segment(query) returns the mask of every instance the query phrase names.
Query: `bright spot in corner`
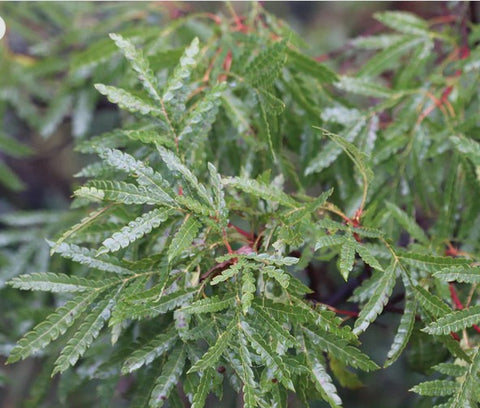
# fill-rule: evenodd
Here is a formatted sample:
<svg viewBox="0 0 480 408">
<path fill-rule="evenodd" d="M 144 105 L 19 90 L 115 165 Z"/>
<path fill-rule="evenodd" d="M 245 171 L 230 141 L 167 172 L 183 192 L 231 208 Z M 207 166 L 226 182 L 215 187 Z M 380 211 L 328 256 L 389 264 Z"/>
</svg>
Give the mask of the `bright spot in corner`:
<svg viewBox="0 0 480 408">
<path fill-rule="evenodd" d="M 0 39 L 2 39 L 6 31 L 6 26 L 5 22 L 1 16 L 0 17 Z"/>
</svg>

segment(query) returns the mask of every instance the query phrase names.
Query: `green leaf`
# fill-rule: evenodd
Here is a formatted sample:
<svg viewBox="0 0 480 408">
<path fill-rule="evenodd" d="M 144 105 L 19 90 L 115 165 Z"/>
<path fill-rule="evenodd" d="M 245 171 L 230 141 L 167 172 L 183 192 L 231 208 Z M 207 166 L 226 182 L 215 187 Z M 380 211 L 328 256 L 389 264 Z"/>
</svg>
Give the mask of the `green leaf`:
<svg viewBox="0 0 480 408">
<path fill-rule="evenodd" d="M 432 369 L 442 374 L 444 374 L 450 376 L 459 377 L 464 376 L 468 369 L 468 367 L 459 365 L 454 363 L 440 363 L 432 367 Z"/>
<path fill-rule="evenodd" d="M 413 37 L 407 37 L 402 40 L 392 45 L 378 53 L 365 64 L 357 73 L 358 77 L 373 77 L 392 67 L 397 62 L 398 58 L 422 42 L 423 42 L 423 38 Z"/>
<path fill-rule="evenodd" d="M 257 408 L 257 390 L 255 378 L 252 368 L 253 366 L 249 351 L 247 347 L 245 336 L 241 335 L 238 338 L 238 353 L 240 357 L 240 365 L 235 361 L 231 362 L 233 367 L 243 382 L 243 386 L 244 402 L 245 408 Z"/>
<path fill-rule="evenodd" d="M 241 322 L 242 328 L 246 335 L 251 345 L 260 356 L 265 366 L 272 370 L 272 374 L 288 389 L 295 391 L 290 375 L 286 365 L 278 354 L 265 342 L 263 338 L 256 333 L 246 322 Z"/>
<path fill-rule="evenodd" d="M 471 160 L 474 165 L 479 166 L 480 164 L 480 143 L 464 136 L 451 136 L 450 139 L 454 146 L 460 153 L 464 154 L 467 158 Z"/>
<path fill-rule="evenodd" d="M 468 259 L 462 258 L 442 257 L 438 256 L 434 256 L 417 253 L 409 251 L 398 250 L 397 253 L 405 263 L 406 263 L 421 270 L 423 270 L 434 273 L 439 269 L 443 267 L 453 266 L 460 265 L 465 265 L 471 263 Z"/>
<path fill-rule="evenodd" d="M 218 260 L 225 259 L 229 259 L 233 257 L 239 257 L 247 259 L 256 261 L 260 263 L 264 263 L 269 265 L 284 266 L 289 266 L 297 264 L 300 260 L 297 258 L 288 256 L 284 257 L 277 256 L 264 253 L 251 253 L 247 254 L 229 254 L 224 257 L 220 257 L 216 259 Z"/>
<path fill-rule="evenodd" d="M 212 380 L 214 376 L 214 370 L 210 369 L 205 371 L 201 377 L 199 384 L 194 394 L 192 403 L 191 408 L 203 408 L 205 405 L 206 399 L 212 387 Z"/>
<path fill-rule="evenodd" d="M 67 329 L 71 326 L 81 314 L 95 299 L 101 293 L 97 292 L 91 292 L 86 295 L 82 294 L 71 300 L 51 314 L 42 322 L 36 326 L 21 339 L 17 343 L 10 353 L 7 363 L 13 363 L 19 360 L 24 359 L 44 348 L 53 341 L 65 333 Z"/>
<path fill-rule="evenodd" d="M 126 299 L 126 304 L 122 306 L 122 311 L 121 315 L 123 319 L 140 319 L 148 317 L 151 318 L 160 314 L 163 314 L 178 307 L 183 305 L 191 299 L 197 292 L 196 288 L 184 290 L 182 289 L 166 295 L 162 295 L 162 293 L 158 293 L 148 298 L 145 293 L 141 293 L 137 294 L 133 297 Z"/>
<path fill-rule="evenodd" d="M 444 268 L 437 272 L 432 275 L 436 278 L 448 282 L 455 281 L 465 283 L 480 284 L 480 267 L 471 267 L 467 265 L 462 266 L 456 266 Z"/>
<path fill-rule="evenodd" d="M 429 292 L 421 286 L 415 286 L 414 289 L 416 293 L 416 298 L 421 306 L 429 316 L 433 319 L 441 317 L 450 312 L 449 306 L 445 303 L 440 298 Z"/>
<path fill-rule="evenodd" d="M 96 305 L 89 313 L 76 332 L 69 340 L 59 356 L 55 362 L 55 367 L 52 373 L 52 376 L 57 373 L 61 373 L 68 369 L 71 366 L 75 365 L 79 358 L 82 357 L 93 342 L 98 336 L 105 323 L 105 321 L 109 319 L 111 309 L 115 300 L 107 298 Z"/>
<path fill-rule="evenodd" d="M 189 112 L 185 120 L 185 123 L 181 131 L 178 136 L 178 140 L 182 142 L 183 145 L 198 145 L 200 141 L 205 141 L 216 118 L 219 107 L 222 102 L 222 95 L 225 91 L 226 87 L 226 83 L 220 83 L 212 87 L 204 96 Z"/>
<path fill-rule="evenodd" d="M 227 327 L 219 336 L 215 344 L 211 346 L 205 354 L 192 366 L 188 372 L 189 373 L 200 371 L 204 371 L 209 368 L 212 368 L 219 359 L 224 352 L 228 346 L 230 341 L 236 332 L 237 328 L 236 322 L 234 319 Z"/>
<path fill-rule="evenodd" d="M 416 314 L 416 301 L 412 292 L 408 292 L 406 298 L 404 312 L 402 316 L 393 342 L 387 355 L 387 359 L 384 365 L 384 369 L 394 363 L 400 356 L 407 345 L 413 331 Z"/>
<path fill-rule="evenodd" d="M 0 151 L 8 155 L 16 158 L 20 158 L 28 156 L 32 154 L 33 152 L 31 148 L 28 145 L 21 143 L 15 139 L 6 135 L 0 134 Z"/>
<path fill-rule="evenodd" d="M 355 255 L 356 243 L 352 238 L 349 238 L 344 241 L 340 251 L 339 265 L 340 273 L 346 282 L 350 273 L 353 268 L 355 259 Z"/>
<path fill-rule="evenodd" d="M 114 252 L 126 247 L 151 232 L 155 228 L 159 227 L 161 223 L 167 220 L 172 213 L 172 211 L 168 209 L 154 209 L 138 217 L 113 235 L 102 242 L 102 247 L 97 252 L 98 255 L 110 252 Z"/>
<path fill-rule="evenodd" d="M 374 36 L 363 36 L 353 39 L 351 43 L 356 47 L 369 50 L 372 49 L 384 49 L 393 46 L 405 38 L 403 35 L 395 34 L 382 34 Z"/>
<path fill-rule="evenodd" d="M 49 272 L 44 273 L 37 273 L 25 274 L 14 278 L 8 282 L 9 285 L 15 288 L 26 290 L 46 291 L 55 293 L 72 292 L 79 292 L 90 291 L 122 282 L 116 279 L 108 279 L 104 278 L 100 280 L 96 279 L 88 279 L 80 277 L 63 274 L 57 274 Z"/>
<path fill-rule="evenodd" d="M 155 380 L 155 384 L 149 401 L 149 408 L 159 408 L 163 406 L 173 388 L 179 380 L 184 368 L 186 360 L 186 355 L 184 350 L 184 346 L 178 346 L 169 353 L 166 363 L 163 365 L 161 375 Z"/>
<path fill-rule="evenodd" d="M 271 155 L 274 161 L 276 161 L 277 160 L 273 144 L 271 131 L 267 116 L 267 112 L 263 103 L 260 103 L 260 111 L 261 115 L 260 115 L 264 129 L 264 134 L 266 135 L 268 148 Z"/>
<path fill-rule="evenodd" d="M 99 152 L 99 154 L 106 162 L 110 166 L 124 172 L 137 177 L 137 182 L 142 186 L 150 190 L 150 194 L 157 198 L 158 201 L 165 205 L 175 205 L 175 201 L 172 197 L 172 193 L 170 187 L 160 174 L 141 161 L 137 160 L 132 156 L 126 153 L 113 149 L 104 149 Z"/>
<path fill-rule="evenodd" d="M 173 73 L 169 78 L 162 96 L 162 100 L 173 115 L 172 116 L 175 121 L 182 115 L 185 110 L 185 103 L 187 99 L 190 87 L 187 85 L 192 72 L 197 63 L 196 59 L 199 52 L 199 41 L 196 37 L 185 50 L 178 64 Z"/>
<path fill-rule="evenodd" d="M 330 140 L 324 144 L 318 154 L 310 161 L 305 169 L 305 175 L 316 173 L 318 173 L 327 168 L 337 159 L 342 152 L 342 147 L 332 140 Z M 356 138 L 360 133 L 366 124 L 366 120 L 363 118 L 359 118 L 355 123 L 341 133 L 341 136 L 344 137 L 347 142 L 353 143 Z"/>
<path fill-rule="evenodd" d="M 263 272 L 269 277 L 275 280 L 279 283 L 281 287 L 285 289 L 289 286 L 290 280 L 290 275 L 281 269 L 279 269 L 273 266 L 267 266 L 262 269 L 262 273 Z"/>
<path fill-rule="evenodd" d="M 374 14 L 375 19 L 376 19 L 385 25 L 395 30 L 403 33 L 416 35 L 427 36 L 429 32 L 428 29 L 428 23 L 424 20 L 417 16 L 411 13 L 398 11 L 386 11 L 384 12 L 379 12 Z"/>
<path fill-rule="evenodd" d="M 459 384 L 453 381 L 447 380 L 434 380 L 432 381 L 424 382 L 420 384 L 413 387 L 410 391 L 412 391 L 423 396 L 447 396 L 456 393 L 459 387 Z"/>
<path fill-rule="evenodd" d="M 171 171 L 180 173 L 183 177 L 198 194 L 202 199 L 204 203 L 208 205 L 212 205 L 213 201 L 211 197 L 204 186 L 200 184 L 197 178 L 180 160 L 174 153 L 162 147 L 157 145 L 157 149 L 162 159 Z"/>
<path fill-rule="evenodd" d="M 235 295 L 230 295 L 220 298 L 217 296 L 212 296 L 205 299 L 201 299 L 194 302 L 189 305 L 182 308 L 181 311 L 188 314 L 192 314 L 196 315 L 204 313 L 214 313 L 226 309 L 233 305 L 235 301 Z"/>
<path fill-rule="evenodd" d="M 133 113 L 137 112 L 143 115 L 163 116 L 163 113 L 161 109 L 153 104 L 149 101 L 137 95 L 135 95 L 123 89 L 98 83 L 94 85 L 98 92 L 107 97 L 110 102 L 116 104 L 121 108 Z"/>
<path fill-rule="evenodd" d="M 240 272 L 242 268 L 247 267 L 244 262 L 240 261 L 232 265 L 226 269 L 220 274 L 216 276 L 211 280 L 210 284 L 214 286 L 231 278 L 235 276 Z"/>
<path fill-rule="evenodd" d="M 451 408 L 461 408 L 467 406 L 471 406 L 471 401 L 474 396 L 476 401 L 478 401 L 478 387 L 479 383 L 478 374 L 480 371 L 480 348 L 477 347 L 472 357 L 472 361 L 464 378 L 463 382 L 461 382 L 460 387 L 457 392 L 452 401 Z"/>
<path fill-rule="evenodd" d="M 40 131 L 41 136 L 45 138 L 49 137 L 60 125 L 65 116 L 70 112 L 72 104 L 72 95 L 60 95 L 55 98 L 48 108 L 48 110 L 43 118 L 41 126 Z"/>
<path fill-rule="evenodd" d="M 71 67 L 73 71 L 83 68 L 91 66 L 96 65 L 110 58 L 115 51 L 116 50 L 110 39 L 106 38 L 103 38 L 99 40 L 90 44 L 88 48 L 79 52 L 73 54 L 71 61 Z"/>
<path fill-rule="evenodd" d="M 221 217 L 226 220 L 228 213 L 228 209 L 225 201 L 225 197 L 223 187 L 222 179 L 215 166 L 211 163 L 207 163 L 210 175 L 210 179 L 212 184 L 212 188 L 214 195 L 214 202 L 216 210 Z"/>
<path fill-rule="evenodd" d="M 382 311 L 385 305 L 386 305 L 395 285 L 396 279 L 396 263 L 394 262 L 384 271 L 375 289 L 367 303 L 361 310 L 355 323 L 353 332 L 358 335 L 366 330 L 366 329 L 376 318 Z"/>
<path fill-rule="evenodd" d="M 333 83 L 338 79 L 336 74 L 326 66 L 290 48 L 287 48 L 287 52 L 288 58 L 287 64 L 290 65 L 291 64 L 297 70 L 313 77 L 321 83 Z"/>
<path fill-rule="evenodd" d="M 26 186 L 22 180 L 2 161 L 0 163 L 0 183 L 8 188 L 13 191 L 22 191 Z"/>
<path fill-rule="evenodd" d="M 362 260 L 373 268 L 377 270 L 381 271 L 385 270 L 383 268 L 367 246 L 366 246 L 359 243 L 355 245 L 355 250 L 359 255 Z"/>
<path fill-rule="evenodd" d="M 334 142 L 341 147 L 342 150 L 346 153 L 363 176 L 364 178 L 364 182 L 366 183 L 373 178 L 373 173 L 371 169 L 367 163 L 368 156 L 364 153 L 360 151 L 357 147 L 343 138 L 324 129 L 313 127 L 320 130 L 321 130 L 324 135 L 328 137 Z"/>
<path fill-rule="evenodd" d="M 242 294 L 240 303 L 241 302 L 243 312 L 245 315 L 248 311 L 252 303 L 256 289 L 256 281 L 253 273 L 250 268 L 248 268 L 243 270 L 241 279 L 242 281 L 242 285 L 241 290 Z"/>
<path fill-rule="evenodd" d="M 64 242 L 54 248 L 55 252 L 66 258 L 95 269 L 118 274 L 131 274 L 132 272 L 127 268 L 117 258 L 106 255 L 97 256 L 96 251 L 83 247 L 72 244 L 68 244 Z"/>
<path fill-rule="evenodd" d="M 375 82 L 362 78 L 353 78 L 345 76 L 340 77 L 340 81 L 335 83 L 336 87 L 342 90 L 356 94 L 369 97 L 386 98 L 390 98 L 396 96 L 395 92 Z"/>
<path fill-rule="evenodd" d="M 131 41 L 122 37 L 120 34 L 111 33 L 110 37 L 115 43 L 118 48 L 119 48 L 135 70 L 143 86 L 148 93 L 155 101 L 160 102 L 160 97 L 157 92 L 158 85 L 153 73 L 150 68 L 147 60 L 143 57 L 143 53 L 139 50 L 137 50 Z"/>
<path fill-rule="evenodd" d="M 269 114 L 276 115 L 280 115 L 284 111 L 286 106 L 284 102 L 272 93 L 264 89 L 256 90 L 262 108 Z M 263 116 L 262 118 L 264 121 L 265 119 Z"/>
<path fill-rule="evenodd" d="M 275 80 L 279 75 L 286 60 L 286 41 L 280 41 L 268 46 L 255 57 L 247 67 L 245 67 L 246 79 L 252 87 L 261 88 L 270 88 Z"/>
<path fill-rule="evenodd" d="M 348 344 L 345 340 L 324 332 L 316 333 L 311 330 L 304 327 L 303 330 L 309 340 L 313 345 L 318 346 L 322 351 L 327 351 L 340 361 L 349 366 L 367 371 L 375 370 L 379 368 L 368 356 L 356 348 Z"/>
<path fill-rule="evenodd" d="M 389 212 L 392 216 L 411 236 L 424 245 L 428 245 L 429 241 L 428 237 L 422 229 L 418 225 L 413 218 L 408 215 L 396 205 L 390 202 L 385 202 Z"/>
<path fill-rule="evenodd" d="M 321 354 L 316 353 L 316 351 L 309 348 L 309 343 L 304 341 L 304 353 L 310 372 L 310 377 L 313 381 L 317 390 L 320 392 L 325 401 L 329 403 L 332 408 L 339 408 L 343 403 L 338 395 L 338 392 L 330 376 L 326 370 L 324 360 Z"/>
<path fill-rule="evenodd" d="M 84 186 L 75 191 L 75 195 L 81 197 L 86 197 L 91 196 L 98 197 L 98 200 L 120 202 L 128 205 L 133 204 L 147 204 L 152 205 L 160 203 L 158 196 L 151 194 L 149 189 L 144 187 L 138 186 L 134 184 L 119 181 L 99 180 L 94 180 L 89 182 L 87 186 Z"/>
<path fill-rule="evenodd" d="M 294 208 L 298 205 L 292 198 L 282 191 L 270 185 L 265 184 L 252 179 L 241 178 L 237 177 L 228 177 L 224 179 L 224 184 L 241 190 L 247 193 L 268 201 L 276 202 L 285 206 Z"/>
<path fill-rule="evenodd" d="M 460 310 L 451 312 L 441 317 L 435 322 L 431 323 L 422 330 L 430 334 L 435 335 L 446 334 L 464 329 L 470 327 L 474 324 L 480 324 L 480 305 L 479 305 Z"/>
<path fill-rule="evenodd" d="M 275 317 L 271 315 L 260 305 L 256 303 L 252 303 L 254 318 L 259 321 L 259 324 L 265 328 L 270 333 L 272 337 L 276 339 L 281 343 L 285 344 L 288 347 L 293 347 L 297 345 L 297 341 L 282 325 L 278 323 Z"/>
<path fill-rule="evenodd" d="M 322 248 L 326 247 L 330 247 L 339 245 L 343 245 L 347 240 L 348 239 L 344 236 L 338 235 L 328 235 L 320 237 L 316 240 L 315 247 L 315 251 Z"/>
<path fill-rule="evenodd" d="M 174 259 L 178 257 L 184 250 L 190 246 L 193 240 L 196 236 L 201 226 L 199 222 L 191 215 L 187 215 L 187 216 L 172 240 L 168 250 L 168 261 L 170 262 Z"/>
<path fill-rule="evenodd" d="M 83 231 L 92 225 L 95 225 L 96 220 L 101 217 L 109 213 L 113 206 L 106 206 L 108 207 L 101 208 L 97 210 L 92 212 L 82 219 L 81 221 L 74 225 L 65 232 L 62 235 L 53 245 L 49 253 L 52 255 L 57 251 L 58 247 L 68 239 L 73 237 L 77 234 Z"/>
<path fill-rule="evenodd" d="M 168 352 L 176 343 L 178 339 L 178 336 L 173 327 L 163 333 L 161 333 L 148 342 L 142 345 L 133 352 L 124 362 L 122 368 L 122 374 L 127 374 L 139 369 L 140 368 L 153 362 L 154 360 Z"/>
</svg>

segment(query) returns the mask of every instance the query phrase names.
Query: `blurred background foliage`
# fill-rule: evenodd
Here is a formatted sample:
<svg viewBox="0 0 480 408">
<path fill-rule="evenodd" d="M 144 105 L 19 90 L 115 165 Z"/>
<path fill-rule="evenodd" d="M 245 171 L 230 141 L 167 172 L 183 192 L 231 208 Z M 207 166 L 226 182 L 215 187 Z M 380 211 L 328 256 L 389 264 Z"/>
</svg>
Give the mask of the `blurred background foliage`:
<svg viewBox="0 0 480 408">
<path fill-rule="evenodd" d="M 18 274 L 28 272 L 64 271 L 73 266 L 58 258 L 50 259 L 45 237 L 51 237 L 68 226 L 77 215 L 74 211 L 64 211 L 70 206 L 72 187 L 79 183 L 74 176 L 89 159 L 74 151 L 74 143 L 115 128 L 120 121 L 128 120 L 93 88 L 94 83 L 110 83 L 110 77 L 131 82 L 124 59 L 114 58 L 115 48 L 107 33 L 114 32 L 133 38 L 137 32 L 150 33 L 149 42 L 162 44 L 157 36 L 159 27 L 174 26 L 190 13 L 232 13 L 232 8 L 239 14 L 250 5 L 246 3 L 197 2 L 193 3 L 131 2 L 116 3 L 72 2 L 57 3 L 3 2 L 0 6 L 0 15 L 7 23 L 7 34 L 0 42 L 0 307 L 0 406 L 6 408 L 39 406 L 39 401 L 46 393 L 54 406 L 82 407 L 92 405 L 96 394 L 103 391 L 90 381 L 74 395 L 67 399 L 72 381 L 49 378 L 50 362 L 41 358 L 31 359 L 13 366 L 3 366 L 5 357 L 15 342 L 31 323 L 40 319 L 55 302 L 51 294 L 27 293 L 4 287 L 5 281 Z M 475 18 L 479 7 L 474 3 L 432 2 L 264 2 L 263 7 L 287 21 L 303 40 L 307 53 L 342 73 L 349 73 L 358 57 L 353 51 L 349 40 L 358 36 L 375 34 L 383 27 L 372 18 L 373 12 L 385 10 L 411 11 L 427 19 L 468 12 Z M 406 390 L 423 379 L 422 368 L 441 358 L 441 351 L 421 337 L 413 339 L 425 352 L 420 355 L 409 355 L 385 371 L 363 375 L 364 386 L 342 395 L 348 408 L 379 407 L 406 407 L 414 396 Z M 381 340 L 393 337 L 396 324 L 389 315 L 367 333 L 364 339 L 365 351 L 375 359 L 375 352 L 385 356 L 389 343 Z M 118 387 L 118 397 L 113 406 L 120 407 L 129 405 L 122 397 L 122 384 L 105 384 L 101 387 Z M 171 57 L 150 61 L 152 66 L 178 60 L 173 48 Z M 201 33 L 202 27 L 188 27 L 193 21 L 175 32 L 179 37 L 191 30 Z M 222 407 L 237 406 L 232 396 L 226 395 Z"/>
</svg>

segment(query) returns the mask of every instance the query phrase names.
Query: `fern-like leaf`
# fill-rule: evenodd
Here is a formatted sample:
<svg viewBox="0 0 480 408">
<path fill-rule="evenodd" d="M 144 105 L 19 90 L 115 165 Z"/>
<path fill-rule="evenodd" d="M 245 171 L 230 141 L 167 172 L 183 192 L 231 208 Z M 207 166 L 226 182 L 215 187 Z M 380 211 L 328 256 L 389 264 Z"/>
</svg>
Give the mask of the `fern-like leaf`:
<svg viewBox="0 0 480 408">
<path fill-rule="evenodd" d="M 313 345 L 317 346 L 320 350 L 327 351 L 340 361 L 347 365 L 367 371 L 375 370 L 379 368 L 369 357 L 353 346 L 347 345 L 345 340 L 337 338 L 327 333 L 318 334 L 305 327 L 303 329 L 306 335 Z"/>
<path fill-rule="evenodd" d="M 392 263 L 383 273 L 375 289 L 367 303 L 361 310 L 354 326 L 354 333 L 357 334 L 362 333 L 376 318 L 382 311 L 387 302 L 392 292 L 395 285 L 396 277 L 396 263 Z"/>
<path fill-rule="evenodd" d="M 355 242 L 352 238 L 348 238 L 343 244 L 340 251 L 340 256 L 338 265 L 339 265 L 340 272 L 345 281 L 347 281 L 351 270 L 353 269 L 355 258 L 355 252 L 356 246 Z"/>
<path fill-rule="evenodd" d="M 382 23 L 387 26 L 402 33 L 427 36 L 428 32 L 428 22 L 413 14 L 412 13 L 395 11 L 388 11 L 384 12 L 375 13 L 375 18 Z"/>
<path fill-rule="evenodd" d="M 152 231 L 152 229 L 157 228 L 160 224 L 168 219 L 172 212 L 168 209 L 155 209 L 143 214 L 132 221 L 126 226 L 122 228 L 119 232 L 115 232 L 111 237 L 103 241 L 102 246 L 97 253 L 99 255 L 110 252 L 114 252 L 129 245 Z"/>
<path fill-rule="evenodd" d="M 289 207 L 296 207 L 296 203 L 291 197 L 274 187 L 251 179 L 244 179 L 237 177 L 231 177 L 227 178 L 224 178 L 224 184 L 241 190 L 247 193 L 266 200 L 279 203 L 280 204 Z"/>
<path fill-rule="evenodd" d="M 466 265 L 464 266 L 460 266 L 444 268 L 437 272 L 433 275 L 434 277 L 448 282 L 455 281 L 463 283 L 480 284 L 480 267 L 471 267 Z"/>
<path fill-rule="evenodd" d="M 472 306 L 472 307 L 457 311 L 454 311 L 441 317 L 435 322 L 430 323 L 430 324 L 422 330 L 433 335 L 446 334 L 457 331 L 462 330 L 480 322 L 480 305 Z"/>
<path fill-rule="evenodd" d="M 131 41 L 123 37 L 119 34 L 111 33 L 110 37 L 115 43 L 118 48 L 119 48 L 135 70 L 143 86 L 148 93 L 155 101 L 160 102 L 160 97 L 157 92 L 158 84 L 150 68 L 147 60 L 143 57 L 143 53 L 135 47 Z"/>
<path fill-rule="evenodd" d="M 302 336 L 305 357 L 310 373 L 310 377 L 315 385 L 315 387 L 320 393 L 325 401 L 327 401 L 332 408 L 339 408 L 343 403 L 338 395 L 338 392 L 332 380 L 325 367 L 324 360 L 321 354 L 316 353 L 315 349 L 310 347 L 310 343 Z"/>
<path fill-rule="evenodd" d="M 379 262 L 372 253 L 367 246 L 360 244 L 356 244 L 355 249 L 355 250 L 359 255 L 362 260 L 367 264 L 373 268 L 379 271 L 383 271 L 383 268 Z"/>
<path fill-rule="evenodd" d="M 196 315 L 206 313 L 214 313 L 225 309 L 233 305 L 235 301 L 235 295 L 230 295 L 220 298 L 217 296 L 211 296 L 205 299 L 201 299 L 194 302 L 189 305 L 182 308 L 181 311 L 188 314 L 194 314 Z"/>
<path fill-rule="evenodd" d="M 389 212 L 396 221 L 414 238 L 418 241 L 423 244 L 428 244 L 429 240 L 425 233 L 412 218 L 397 206 L 391 202 L 387 202 L 386 205 Z"/>
<path fill-rule="evenodd" d="M 57 373 L 62 373 L 77 362 L 80 357 L 83 356 L 92 343 L 98 336 L 106 321 L 110 316 L 110 312 L 115 300 L 107 298 L 96 305 L 89 313 L 85 320 L 83 321 L 78 330 L 69 340 L 58 358 L 55 362 L 55 367 L 52 373 L 52 376 Z"/>
<path fill-rule="evenodd" d="M 145 365 L 147 365 L 170 350 L 174 346 L 178 339 L 178 335 L 173 328 L 158 335 L 147 343 L 136 349 L 125 361 L 122 367 L 122 373 L 125 374 L 130 373 L 140 368 Z"/>
<path fill-rule="evenodd" d="M 192 242 L 196 236 L 200 228 L 200 224 L 192 215 L 187 215 L 182 225 L 173 238 L 168 250 L 168 261 L 170 262 L 174 259 L 178 257 Z"/>
<path fill-rule="evenodd" d="M 98 83 L 94 86 L 101 94 L 107 97 L 110 102 L 116 104 L 121 108 L 133 113 L 137 112 L 143 115 L 163 116 L 161 109 L 150 102 L 139 96 L 133 94 L 123 89 Z"/>
<path fill-rule="evenodd" d="M 161 408 L 164 404 L 173 388 L 179 380 L 184 368 L 186 360 L 186 356 L 184 346 L 178 346 L 169 353 L 166 363 L 163 365 L 161 375 L 156 380 L 149 402 L 149 408 Z"/>
<path fill-rule="evenodd" d="M 473 354 L 471 364 L 470 364 L 457 393 L 455 395 L 452 401 L 450 408 L 462 408 L 468 406 L 473 406 L 474 402 L 471 400 L 475 400 L 475 402 L 479 402 L 478 388 L 480 384 L 478 375 L 480 371 L 480 349 L 478 346 Z"/>
<path fill-rule="evenodd" d="M 280 41 L 271 45 L 252 60 L 252 62 L 245 68 L 246 78 L 253 87 L 260 88 L 270 88 L 274 81 L 278 76 L 286 60 L 286 41 Z"/>
<path fill-rule="evenodd" d="M 178 136 L 179 140 L 186 144 L 189 142 L 196 145 L 200 142 L 205 140 L 215 120 L 222 101 L 222 95 L 226 88 L 225 82 L 216 85 L 209 90 L 193 109 L 189 112 L 181 131 Z"/>
<path fill-rule="evenodd" d="M 241 279 L 242 281 L 242 285 L 241 290 L 242 294 L 241 298 L 242 310 L 245 315 L 247 313 L 252 303 L 256 289 L 256 283 L 255 278 L 251 269 L 249 268 L 245 268 L 242 273 Z"/>
<path fill-rule="evenodd" d="M 454 394 L 458 390 L 459 386 L 456 382 L 449 380 L 435 380 L 431 381 L 425 382 L 415 386 L 410 390 L 423 396 L 446 396 Z"/>
<path fill-rule="evenodd" d="M 75 321 L 80 315 L 95 299 L 100 293 L 99 292 L 91 292 L 86 295 L 82 294 L 68 302 L 46 318 L 47 319 L 36 326 L 22 338 L 12 350 L 7 361 L 9 363 L 13 363 L 19 360 L 24 359 L 44 348 L 53 341 L 66 332 L 66 331 Z"/>
<path fill-rule="evenodd" d="M 400 356 L 407 345 L 413 330 L 415 322 L 416 306 L 416 302 L 411 291 L 406 298 L 404 312 L 401 318 L 397 331 L 390 349 L 388 352 L 386 361 L 383 367 L 387 367 L 394 363 Z"/>
<path fill-rule="evenodd" d="M 268 328 L 268 332 L 278 341 L 283 344 L 287 347 L 293 347 L 298 344 L 297 340 L 278 322 L 274 316 L 272 316 L 257 303 L 252 303 L 253 311 L 253 317 L 258 323 L 260 325 L 265 328 Z"/>
<path fill-rule="evenodd" d="M 177 156 L 172 152 L 166 149 L 161 146 L 156 146 L 162 159 L 171 171 L 176 172 L 182 175 L 183 177 L 189 184 L 198 194 L 207 205 L 210 205 L 214 202 L 204 186 L 200 184 L 197 178 L 191 171 L 188 167 L 183 164 Z"/>
<path fill-rule="evenodd" d="M 272 371 L 272 374 L 288 389 L 294 391 L 294 387 L 290 378 L 290 374 L 280 356 L 266 343 L 264 339 L 259 336 L 246 322 L 242 322 L 241 325 L 251 346 L 260 356 L 265 366 L 269 367 Z"/>
<path fill-rule="evenodd" d="M 193 69 L 197 63 L 196 59 L 199 52 L 199 41 L 196 37 L 185 50 L 180 60 L 179 64 L 175 69 L 173 73 L 168 80 L 162 98 L 162 100 L 172 114 L 173 119 L 175 120 L 181 116 L 185 110 L 185 103 L 189 92 L 188 81 Z"/>
<path fill-rule="evenodd" d="M 150 167 L 141 161 L 137 160 L 129 154 L 113 149 L 104 149 L 99 152 L 100 157 L 104 159 L 108 165 L 121 171 L 128 173 L 137 177 L 137 180 L 140 185 L 150 190 L 150 194 L 154 195 L 159 201 L 165 205 L 175 205 L 175 201 L 172 197 L 173 194 L 168 184 L 158 172 L 156 172 Z"/>
<path fill-rule="evenodd" d="M 64 257 L 92 268 L 108 272 L 119 274 L 131 274 L 132 272 L 120 261 L 116 258 L 107 255 L 97 256 L 96 251 L 83 247 L 72 244 L 63 243 L 56 247 L 55 252 L 58 253 Z"/>
<path fill-rule="evenodd" d="M 232 319 L 232 321 L 227 327 L 219 336 L 214 345 L 212 345 L 202 357 L 192 366 L 188 372 L 189 373 L 200 371 L 203 371 L 214 366 L 214 365 L 225 351 L 229 345 L 230 341 L 235 334 L 236 325 L 236 321 Z"/>
<path fill-rule="evenodd" d="M 92 180 L 88 184 L 75 191 L 75 196 L 84 197 L 91 194 L 101 200 L 118 202 L 126 204 L 147 204 L 152 205 L 160 203 L 158 196 L 151 194 L 149 189 L 129 183 L 117 181 L 101 180 Z"/>
<path fill-rule="evenodd" d="M 49 272 L 44 273 L 37 273 L 25 274 L 14 278 L 8 282 L 9 285 L 18 289 L 27 290 L 46 291 L 54 293 L 91 291 L 120 282 L 118 279 L 110 279 L 104 278 L 100 280 L 98 279 L 88 279 L 80 277 L 63 274 L 57 274 Z"/>
</svg>

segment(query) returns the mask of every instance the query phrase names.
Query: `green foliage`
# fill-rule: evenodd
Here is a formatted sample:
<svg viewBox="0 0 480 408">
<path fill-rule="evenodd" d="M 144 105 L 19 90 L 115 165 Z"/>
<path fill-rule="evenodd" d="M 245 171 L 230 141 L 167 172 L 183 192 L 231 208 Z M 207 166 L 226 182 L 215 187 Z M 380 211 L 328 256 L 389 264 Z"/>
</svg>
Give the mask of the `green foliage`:
<svg viewBox="0 0 480 408">
<path fill-rule="evenodd" d="M 61 374 L 62 381 L 77 375 L 74 388 L 93 378 L 102 385 L 98 392 L 108 404 L 122 375 L 131 379 L 125 396 L 133 406 L 182 406 L 184 399 L 195 408 L 204 407 L 211 392 L 221 399 L 225 388 L 242 394 L 245 407 L 286 406 L 292 397 L 307 403 L 320 398 L 332 407 L 342 407 L 343 387 L 358 387 L 365 374 L 393 364 L 411 349 L 427 361 L 421 341 L 443 347 L 433 367 L 440 375 L 411 388 L 432 406 L 473 407 L 479 403 L 480 342 L 478 198 L 479 186 L 478 96 L 479 68 L 465 68 L 476 61 L 477 50 L 461 56 L 458 47 L 479 42 L 441 24 L 442 29 L 410 13 L 383 12 L 375 18 L 395 32 L 353 40 L 354 65 L 347 76 L 303 54 L 293 34 L 257 4 L 244 19 L 200 13 L 186 16 L 161 29 L 122 30 L 99 39 L 74 54 L 69 72 L 75 78 L 85 71 L 93 84 L 81 92 L 63 87 L 41 115 L 32 115 L 30 124 L 45 136 L 55 130 L 74 104 L 81 117 L 94 115 L 93 101 L 107 99 L 122 111 L 120 129 L 89 138 L 82 119 L 74 119 L 73 128 L 83 135 L 77 149 L 97 159 L 78 174 L 89 179 L 75 190 L 72 207 L 66 215 L 18 213 L 1 217 L 0 260 L 8 259 L 0 277 L 13 289 L 53 293 L 56 309 L 30 320 L 31 329 L 10 350 L 8 364 L 39 354 L 49 357 L 50 374 Z M 389 350 L 383 362 L 373 361 L 362 333 L 375 330 L 392 311 L 401 314 L 393 339 L 383 339 Z M 44 242 L 41 238 L 49 238 L 53 262 L 28 262 Z M 27 154 L 27 149 L 0 136 L 0 147 L 13 156 Z M 25 112 L 13 98 L 11 102 L 22 116 Z M 49 248 L 43 244 L 41 255 L 46 259 Z"/>
</svg>

